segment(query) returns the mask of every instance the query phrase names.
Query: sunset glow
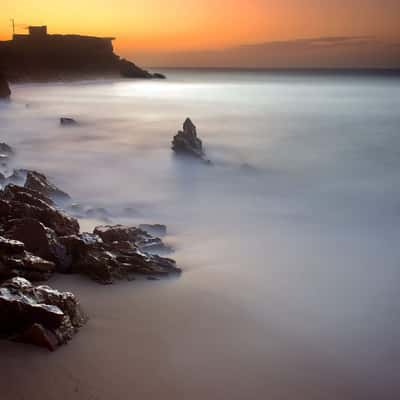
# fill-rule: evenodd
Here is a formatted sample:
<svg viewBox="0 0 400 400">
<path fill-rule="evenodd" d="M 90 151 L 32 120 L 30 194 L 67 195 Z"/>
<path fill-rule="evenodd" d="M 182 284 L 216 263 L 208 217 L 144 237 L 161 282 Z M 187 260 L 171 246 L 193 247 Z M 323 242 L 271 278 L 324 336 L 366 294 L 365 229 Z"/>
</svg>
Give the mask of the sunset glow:
<svg viewBox="0 0 400 400">
<path fill-rule="evenodd" d="M 51 33 L 77 33 L 117 37 L 115 44 L 117 52 L 130 54 L 135 51 L 170 51 L 216 49 L 244 44 L 278 40 L 287 40 L 308 37 L 333 36 L 374 36 L 385 39 L 400 40 L 400 25 L 398 21 L 400 10 L 399 2 L 395 0 L 336 0 L 323 2 L 316 0 L 254 0 L 250 2 L 245 0 L 172 0 L 168 2 L 160 0 L 139 1 L 131 0 L 89 0 L 85 1 L 65 0 L 55 2 L 48 0 L 16 0 L 12 2 L 2 0 L 1 9 L 0 39 L 4 40 L 11 36 L 11 28 L 9 18 L 16 18 L 17 31 L 24 32 L 24 25 L 48 24 Z"/>
</svg>

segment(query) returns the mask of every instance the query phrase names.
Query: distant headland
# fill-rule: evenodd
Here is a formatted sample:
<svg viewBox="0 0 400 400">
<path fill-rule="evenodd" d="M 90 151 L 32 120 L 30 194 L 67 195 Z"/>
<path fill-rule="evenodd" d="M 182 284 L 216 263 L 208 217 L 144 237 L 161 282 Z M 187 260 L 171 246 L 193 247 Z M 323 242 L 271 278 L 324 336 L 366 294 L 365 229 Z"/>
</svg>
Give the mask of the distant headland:
<svg viewBox="0 0 400 400">
<path fill-rule="evenodd" d="M 161 74 L 153 74 L 139 67 L 130 61 L 121 58 L 114 53 L 112 41 L 116 38 L 108 37 L 100 37 L 76 35 L 48 34 L 46 26 L 30 26 L 28 34 L 14 34 L 12 40 L 6 41 L 0 41 L 0 69 L 9 81 L 41 81 L 121 76 L 129 78 L 142 78 L 146 79 L 157 78 L 166 78 Z"/>
</svg>

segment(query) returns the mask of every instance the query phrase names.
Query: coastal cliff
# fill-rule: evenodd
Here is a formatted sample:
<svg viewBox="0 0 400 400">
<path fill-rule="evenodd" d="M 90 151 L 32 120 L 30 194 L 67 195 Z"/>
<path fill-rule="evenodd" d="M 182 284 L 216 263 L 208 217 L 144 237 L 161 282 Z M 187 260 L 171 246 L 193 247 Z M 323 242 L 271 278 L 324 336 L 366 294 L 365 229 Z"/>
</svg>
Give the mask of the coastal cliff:
<svg viewBox="0 0 400 400">
<path fill-rule="evenodd" d="M 98 37 L 74 35 L 47 34 L 47 26 L 41 27 L 29 27 L 29 34 L 23 35 L 15 34 L 11 41 L 0 41 L 0 69 L 9 81 L 40 81 L 120 76 L 131 78 L 163 78 L 160 74 L 153 74 L 120 57 L 114 53 L 112 42 L 115 38 L 107 37 Z"/>
</svg>

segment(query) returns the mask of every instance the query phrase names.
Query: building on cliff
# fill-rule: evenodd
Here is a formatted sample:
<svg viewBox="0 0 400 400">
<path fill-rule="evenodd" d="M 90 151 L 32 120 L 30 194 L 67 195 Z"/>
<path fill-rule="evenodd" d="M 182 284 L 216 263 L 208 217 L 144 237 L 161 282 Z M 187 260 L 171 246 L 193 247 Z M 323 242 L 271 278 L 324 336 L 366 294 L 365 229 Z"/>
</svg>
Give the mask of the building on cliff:
<svg viewBox="0 0 400 400">
<path fill-rule="evenodd" d="M 4 72 L 8 79 L 12 81 L 25 80 L 44 80 L 87 77 L 94 76 L 106 76 L 122 73 L 126 68 L 127 62 L 132 73 L 130 77 L 145 78 L 153 77 L 152 75 L 126 60 L 122 60 L 113 52 L 113 37 L 100 37 L 76 35 L 47 34 L 47 26 L 30 26 L 27 34 L 14 34 L 11 41 L 0 41 L 0 71 Z"/>
</svg>

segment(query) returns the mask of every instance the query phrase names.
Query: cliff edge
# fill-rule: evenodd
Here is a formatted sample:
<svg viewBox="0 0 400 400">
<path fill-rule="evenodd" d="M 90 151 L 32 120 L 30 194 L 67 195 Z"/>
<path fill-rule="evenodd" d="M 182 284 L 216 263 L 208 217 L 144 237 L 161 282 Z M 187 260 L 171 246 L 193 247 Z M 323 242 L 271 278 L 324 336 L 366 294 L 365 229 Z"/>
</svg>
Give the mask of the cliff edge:
<svg viewBox="0 0 400 400">
<path fill-rule="evenodd" d="M 164 78 L 162 74 L 153 74 L 141 68 L 129 61 L 121 58 L 114 53 L 112 41 L 115 39 L 111 37 L 97 37 L 77 35 L 70 35 L 48 34 L 46 25 L 41 27 L 29 27 L 29 33 L 24 35 L 14 34 L 13 39 L 9 41 L 0 41 L 0 69 L 9 81 L 40 81 L 120 76 L 131 78 Z"/>
</svg>

